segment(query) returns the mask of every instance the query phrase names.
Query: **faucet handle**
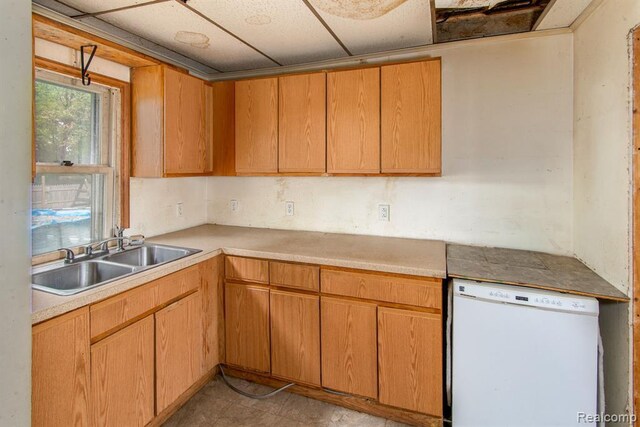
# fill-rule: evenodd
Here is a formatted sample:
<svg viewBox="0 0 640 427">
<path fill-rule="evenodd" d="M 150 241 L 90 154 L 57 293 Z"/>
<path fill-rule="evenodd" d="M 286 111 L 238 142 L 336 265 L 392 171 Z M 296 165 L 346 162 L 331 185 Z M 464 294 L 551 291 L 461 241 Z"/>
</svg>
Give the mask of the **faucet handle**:
<svg viewBox="0 0 640 427">
<path fill-rule="evenodd" d="M 118 225 L 114 225 L 114 237 L 123 237 L 123 235 L 125 228 Z"/>
<path fill-rule="evenodd" d="M 60 251 L 64 251 L 65 253 L 65 263 L 69 263 L 73 262 L 75 258 L 75 254 L 73 250 L 68 248 L 61 248 L 57 250 Z"/>
</svg>

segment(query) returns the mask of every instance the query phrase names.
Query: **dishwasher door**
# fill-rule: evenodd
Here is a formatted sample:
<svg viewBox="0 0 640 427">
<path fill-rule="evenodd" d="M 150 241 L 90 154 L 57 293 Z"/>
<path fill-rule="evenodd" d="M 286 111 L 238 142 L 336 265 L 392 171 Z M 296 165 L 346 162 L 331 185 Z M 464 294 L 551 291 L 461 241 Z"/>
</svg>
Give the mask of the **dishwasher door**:
<svg viewBox="0 0 640 427">
<path fill-rule="evenodd" d="M 464 295 L 460 292 L 454 292 L 453 306 L 452 377 L 452 419 L 454 427 L 507 426 L 582 426 L 590 424 L 579 420 L 579 412 L 595 416 L 597 407 L 598 337 L 598 317 L 592 313 L 570 312 L 565 302 L 564 309 L 541 308 L 533 304 L 540 294 L 546 300 L 552 293 L 526 290 L 527 297 L 515 295 L 518 288 L 496 285 L 486 285 L 481 294 L 506 296 L 513 300 L 526 298 L 532 304 L 522 305 Z"/>
</svg>

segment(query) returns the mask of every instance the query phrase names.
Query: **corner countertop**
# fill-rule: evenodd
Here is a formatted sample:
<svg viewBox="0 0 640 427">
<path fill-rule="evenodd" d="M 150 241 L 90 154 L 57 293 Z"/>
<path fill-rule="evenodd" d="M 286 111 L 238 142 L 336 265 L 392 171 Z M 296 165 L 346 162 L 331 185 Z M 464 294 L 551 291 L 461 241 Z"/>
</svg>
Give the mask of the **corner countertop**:
<svg viewBox="0 0 640 427">
<path fill-rule="evenodd" d="M 594 297 L 605 300 L 622 301 L 629 301 L 627 296 L 575 258 L 530 251 L 498 248 L 491 248 L 449 244 L 447 248 L 447 264 L 449 277 L 459 278 L 537 288 L 567 293 Z"/>
<path fill-rule="evenodd" d="M 446 257 L 446 245 L 443 241 L 357 235 L 213 225 L 204 225 L 150 238 L 149 242 L 200 249 L 199 253 L 72 296 L 59 296 L 36 290 L 32 291 L 32 324 L 38 323 L 112 296 L 223 253 L 233 255 L 376 271 L 430 277 L 445 278 L 447 274 Z"/>
</svg>

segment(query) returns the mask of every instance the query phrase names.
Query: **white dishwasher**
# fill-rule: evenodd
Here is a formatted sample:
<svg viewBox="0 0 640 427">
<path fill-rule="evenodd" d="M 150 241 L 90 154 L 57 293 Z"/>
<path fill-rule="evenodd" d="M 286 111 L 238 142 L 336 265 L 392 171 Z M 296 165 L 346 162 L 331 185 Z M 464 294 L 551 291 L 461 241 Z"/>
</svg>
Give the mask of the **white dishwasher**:
<svg viewBox="0 0 640 427">
<path fill-rule="evenodd" d="M 597 412 L 598 388 L 598 303 L 596 299 L 534 289 L 453 279 L 451 392 L 452 396 L 452 422 L 454 427 L 509 426 L 534 426 L 538 427 L 591 425 L 578 419 L 579 412 L 594 416 Z"/>
</svg>

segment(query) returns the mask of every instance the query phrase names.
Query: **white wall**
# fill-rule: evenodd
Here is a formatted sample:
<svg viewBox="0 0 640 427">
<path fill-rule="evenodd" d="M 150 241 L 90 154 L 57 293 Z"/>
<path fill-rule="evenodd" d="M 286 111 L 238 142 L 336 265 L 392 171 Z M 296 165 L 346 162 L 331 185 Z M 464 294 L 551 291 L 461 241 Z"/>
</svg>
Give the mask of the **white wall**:
<svg viewBox="0 0 640 427">
<path fill-rule="evenodd" d="M 574 170 L 574 246 L 576 255 L 606 279 L 624 292 L 628 291 L 630 280 L 630 222 L 631 178 L 630 163 L 632 126 L 631 115 L 631 66 L 629 48 L 629 31 L 640 22 L 640 3 L 636 0 L 607 0 L 574 32 L 575 101 Z"/>
<path fill-rule="evenodd" d="M 206 178 L 192 177 L 188 178 L 146 179 L 140 178 L 131 178 L 130 185 L 130 223 L 131 229 L 127 233 L 140 233 L 149 237 L 203 224 L 207 222 L 206 185 Z M 176 203 L 182 203 L 182 216 L 178 217 L 176 211 Z"/>
<path fill-rule="evenodd" d="M 265 227 L 442 239 L 458 242 L 540 250 L 572 255 L 572 87 L 572 34 L 559 35 L 503 41 L 485 40 L 461 46 L 442 46 L 433 55 L 443 57 L 443 177 L 436 178 L 208 178 L 208 220 L 214 223 Z M 377 207 L 379 203 L 391 204 L 391 222 L 378 222 Z M 283 203 L 288 200 L 295 201 L 295 216 L 286 217 Z M 234 213 L 229 208 L 229 199 L 239 200 L 240 210 Z"/>
<path fill-rule="evenodd" d="M 3 1 L 0 16 L 0 55 L 3 59 L 0 64 L 0 192 L 0 272 L 0 426 L 30 426 L 31 335 L 29 222 L 30 218 L 29 204 L 31 156 L 31 102 L 32 80 L 31 3 L 23 0 Z"/>
</svg>

